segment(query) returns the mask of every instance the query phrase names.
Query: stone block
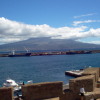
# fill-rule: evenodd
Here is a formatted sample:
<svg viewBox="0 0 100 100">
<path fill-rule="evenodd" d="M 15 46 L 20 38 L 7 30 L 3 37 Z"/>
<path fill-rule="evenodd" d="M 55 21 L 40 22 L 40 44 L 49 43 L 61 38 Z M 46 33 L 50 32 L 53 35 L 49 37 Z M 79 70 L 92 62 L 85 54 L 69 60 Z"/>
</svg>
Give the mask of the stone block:
<svg viewBox="0 0 100 100">
<path fill-rule="evenodd" d="M 85 75 L 83 76 L 88 75 L 95 75 L 95 80 L 97 83 L 100 73 L 100 68 L 96 67 L 93 67 L 85 69 L 82 75 Z"/>
<path fill-rule="evenodd" d="M 42 83 L 27 85 L 23 85 L 22 88 L 22 95 L 24 100 L 33 100 L 46 99 L 56 97 L 58 97 L 62 94 L 63 90 L 63 82 L 45 82 L 47 83 Z"/>
<path fill-rule="evenodd" d="M 76 97 L 75 94 L 74 95 L 72 91 L 67 91 L 69 92 L 65 92 L 60 96 L 60 100 L 75 100 L 75 98 L 77 98 L 79 96 Z"/>
<path fill-rule="evenodd" d="M 98 88 L 100 88 L 100 83 L 97 83 L 96 86 Z"/>
<path fill-rule="evenodd" d="M 92 75 L 87 75 L 89 76 L 84 76 L 73 79 L 72 78 L 69 82 L 69 89 L 73 91 L 75 93 L 79 93 L 80 92 L 80 88 L 81 88 L 83 84 L 86 92 L 90 92 L 94 90 L 96 85 L 94 77 L 96 76 Z"/>
<path fill-rule="evenodd" d="M 10 88 L 5 87 L 1 87 L 3 88 L 0 88 L 0 100 L 13 100 L 13 88 L 8 87 Z"/>
</svg>

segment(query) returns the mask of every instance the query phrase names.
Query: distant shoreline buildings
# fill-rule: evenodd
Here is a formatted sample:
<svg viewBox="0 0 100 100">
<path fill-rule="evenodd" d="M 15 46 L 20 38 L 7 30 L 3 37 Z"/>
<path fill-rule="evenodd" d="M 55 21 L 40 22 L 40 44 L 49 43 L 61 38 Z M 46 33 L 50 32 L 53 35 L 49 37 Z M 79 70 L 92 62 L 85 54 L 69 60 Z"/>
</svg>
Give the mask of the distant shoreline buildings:
<svg viewBox="0 0 100 100">
<path fill-rule="evenodd" d="M 11 54 L 7 53 L 3 54 L 5 53 L 2 54 L 1 52 L 0 57 L 15 57 L 29 56 L 39 56 L 52 55 L 68 55 L 81 54 L 89 54 L 96 53 L 100 53 L 100 50 L 70 50 L 68 51 L 54 51 L 48 52 L 50 51 L 46 52 L 29 52 L 28 54 L 26 53 L 16 53 L 12 56 L 11 55 Z"/>
</svg>

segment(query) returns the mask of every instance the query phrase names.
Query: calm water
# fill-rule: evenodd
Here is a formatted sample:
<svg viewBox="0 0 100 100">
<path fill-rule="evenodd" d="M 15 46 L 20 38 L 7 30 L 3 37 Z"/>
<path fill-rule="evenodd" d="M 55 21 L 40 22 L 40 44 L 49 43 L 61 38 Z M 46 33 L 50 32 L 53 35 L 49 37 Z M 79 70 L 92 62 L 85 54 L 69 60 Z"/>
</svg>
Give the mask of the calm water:
<svg viewBox="0 0 100 100">
<path fill-rule="evenodd" d="M 13 79 L 18 82 L 20 81 L 24 81 L 33 80 L 34 83 L 41 82 L 61 81 L 65 82 L 64 83 L 64 84 L 68 83 L 69 79 L 73 78 L 69 76 L 65 76 L 65 73 L 63 73 L 67 70 L 71 70 L 84 68 L 84 66 L 87 66 L 100 67 L 100 54 L 98 53 L 96 54 L 89 54 L 71 55 L 61 55 L 45 56 L 41 56 L 23 57 L 11 57 L 13 58 L 7 57 L 0 57 L 0 85 L 5 82 L 5 80 L 9 77 Z"/>
</svg>

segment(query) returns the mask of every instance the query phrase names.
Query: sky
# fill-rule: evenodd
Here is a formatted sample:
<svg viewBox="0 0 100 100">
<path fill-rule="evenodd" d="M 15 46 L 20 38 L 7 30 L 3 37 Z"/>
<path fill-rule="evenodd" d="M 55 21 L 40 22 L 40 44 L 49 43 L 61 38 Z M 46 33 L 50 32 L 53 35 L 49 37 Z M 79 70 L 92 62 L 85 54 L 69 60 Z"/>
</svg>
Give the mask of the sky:
<svg viewBox="0 0 100 100">
<path fill-rule="evenodd" d="M 100 0 L 0 0 L 0 45 L 10 43 L 12 43 L 25 40 L 32 38 L 43 37 L 49 37 L 52 39 L 71 39 L 73 40 L 87 43 L 100 44 Z"/>
</svg>

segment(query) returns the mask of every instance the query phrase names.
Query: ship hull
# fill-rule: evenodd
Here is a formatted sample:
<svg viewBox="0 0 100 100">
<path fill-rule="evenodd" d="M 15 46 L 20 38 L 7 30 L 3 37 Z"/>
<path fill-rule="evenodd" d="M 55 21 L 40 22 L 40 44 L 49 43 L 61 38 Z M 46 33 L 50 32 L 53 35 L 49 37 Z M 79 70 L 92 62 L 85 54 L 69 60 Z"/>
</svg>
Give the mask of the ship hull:
<svg viewBox="0 0 100 100">
<path fill-rule="evenodd" d="M 31 56 L 31 53 L 22 53 L 18 54 L 13 54 L 15 55 L 9 54 L 8 57 L 20 57 L 27 56 Z"/>
</svg>

